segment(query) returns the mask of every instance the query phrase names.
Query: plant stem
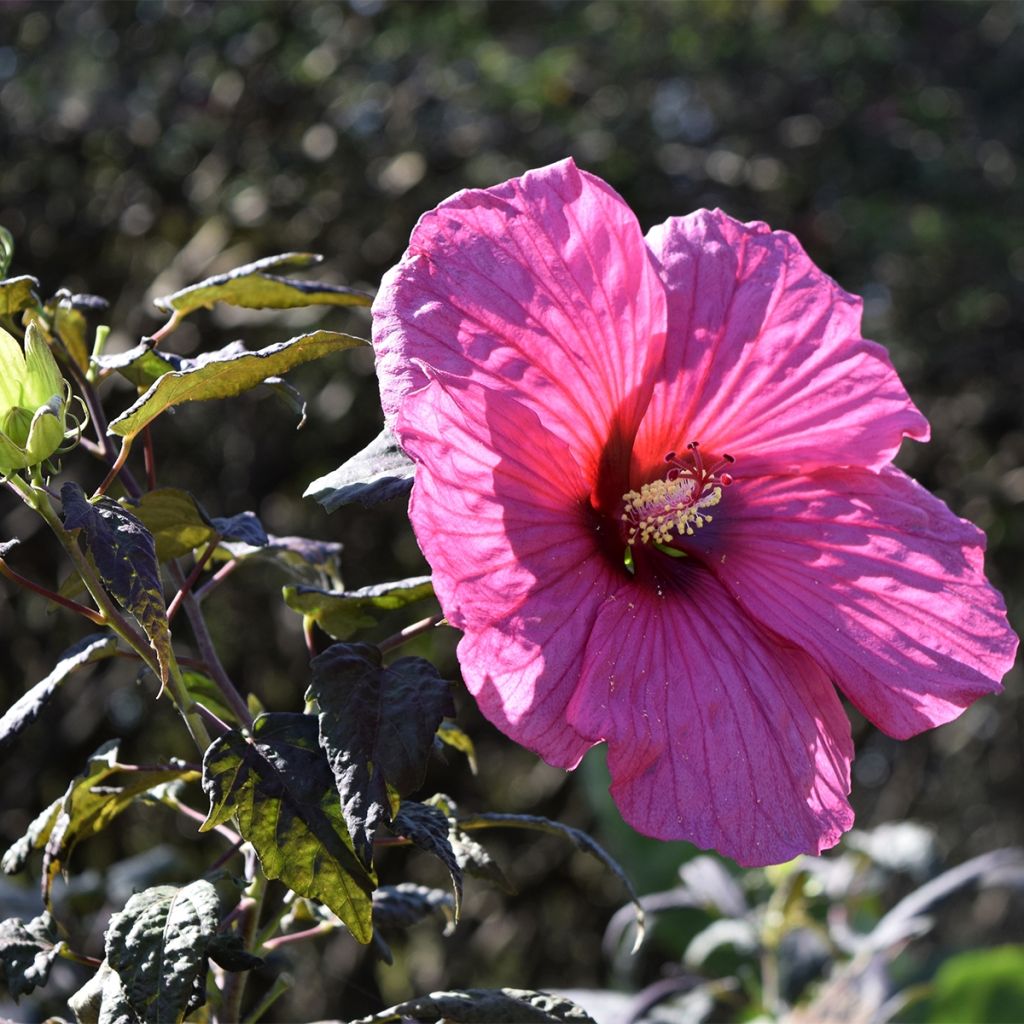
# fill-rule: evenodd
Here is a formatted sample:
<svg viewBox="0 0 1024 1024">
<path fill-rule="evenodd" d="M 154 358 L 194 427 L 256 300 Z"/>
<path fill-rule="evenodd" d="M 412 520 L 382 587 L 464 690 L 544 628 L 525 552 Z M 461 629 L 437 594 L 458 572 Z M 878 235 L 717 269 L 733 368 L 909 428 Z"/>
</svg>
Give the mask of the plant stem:
<svg viewBox="0 0 1024 1024">
<path fill-rule="evenodd" d="M 163 340 L 175 330 L 183 318 L 183 314 L 176 309 L 165 324 L 150 336 L 150 340 L 154 349 Z"/>
<path fill-rule="evenodd" d="M 302 941 L 333 932 L 337 926 L 331 922 L 323 922 L 306 930 L 290 933 L 266 940 L 262 944 L 261 949 L 271 951 L 290 943 Z"/>
<path fill-rule="evenodd" d="M 258 866 L 248 891 L 252 904 L 242 917 L 240 930 L 244 949 L 249 951 L 253 949 L 266 890 L 267 880 Z M 241 1020 L 241 1007 L 249 971 L 229 973 L 225 981 L 219 1018 L 225 1024 L 230 1024 Z"/>
<path fill-rule="evenodd" d="M 201 610 L 195 596 L 186 586 L 186 582 L 179 566 L 173 560 L 169 565 L 169 570 L 182 595 L 182 605 L 191 627 L 201 656 L 212 678 L 217 685 L 228 704 L 244 726 L 249 727 L 252 723 L 252 716 L 246 703 L 227 674 L 218 656 Z"/>
<path fill-rule="evenodd" d="M 429 631 L 444 621 L 444 614 L 437 614 L 418 621 L 382 641 L 377 645 L 381 652 L 387 652 L 400 646 L 416 636 Z"/>
<path fill-rule="evenodd" d="M 122 439 L 121 448 L 110 468 L 109 472 L 95 492 L 94 497 L 105 494 L 105 492 L 122 471 L 130 451 L 131 443 L 128 437 Z M 136 492 L 134 496 L 138 496 L 138 491 L 136 487 Z M 123 481 L 127 489 L 127 484 L 124 479 Z"/>
<path fill-rule="evenodd" d="M 219 534 L 209 542 L 207 547 L 195 564 L 192 570 L 167 609 L 168 622 L 172 621 L 180 607 L 187 594 L 193 592 L 194 585 L 208 561 L 213 554 L 220 539 Z"/>
<path fill-rule="evenodd" d="M 13 570 L 4 560 L 0 557 L 0 573 L 15 583 L 39 595 L 88 619 L 98 626 L 104 626 L 108 624 L 102 614 L 79 603 L 69 599 L 43 586 L 32 581 Z"/>
<path fill-rule="evenodd" d="M 241 564 L 238 559 L 232 559 L 226 563 L 212 575 L 210 579 L 194 592 L 197 600 L 201 603 L 218 586 Z"/>
<path fill-rule="evenodd" d="M 256 1024 L 260 1019 L 270 1008 L 291 986 L 291 976 L 283 974 L 277 977 L 270 989 L 254 1010 L 245 1018 L 245 1024 Z"/>
</svg>

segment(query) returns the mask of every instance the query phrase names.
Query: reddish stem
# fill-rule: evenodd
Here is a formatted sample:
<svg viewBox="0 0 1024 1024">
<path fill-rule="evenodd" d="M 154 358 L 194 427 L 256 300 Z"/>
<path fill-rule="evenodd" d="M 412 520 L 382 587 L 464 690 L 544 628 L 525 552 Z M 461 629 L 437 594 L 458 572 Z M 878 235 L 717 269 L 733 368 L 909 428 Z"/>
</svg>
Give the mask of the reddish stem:
<svg viewBox="0 0 1024 1024">
<path fill-rule="evenodd" d="M 192 570 L 168 607 L 167 612 L 167 617 L 169 624 L 173 619 L 185 598 L 191 591 L 207 563 L 212 556 L 220 539 L 218 534 L 209 543 L 207 547 L 195 564 Z"/>
<path fill-rule="evenodd" d="M 100 613 L 30 580 L 13 570 L 4 560 L 0 558 L 0 573 L 17 584 L 39 595 L 88 619 L 99 627 L 108 625 L 106 618 Z"/>
</svg>

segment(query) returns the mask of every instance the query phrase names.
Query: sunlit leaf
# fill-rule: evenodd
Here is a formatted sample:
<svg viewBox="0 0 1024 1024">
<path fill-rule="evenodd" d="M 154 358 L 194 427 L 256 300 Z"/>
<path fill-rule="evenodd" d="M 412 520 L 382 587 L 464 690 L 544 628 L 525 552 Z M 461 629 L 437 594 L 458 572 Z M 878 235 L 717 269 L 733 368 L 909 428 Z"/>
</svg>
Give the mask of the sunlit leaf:
<svg viewBox="0 0 1024 1024">
<path fill-rule="evenodd" d="M 15 999 L 39 986 L 46 984 L 53 961 L 58 954 L 60 946 L 50 914 L 44 911 L 41 915 L 26 923 L 18 918 L 11 918 L 0 922 L 0 982 Z"/>
<path fill-rule="evenodd" d="M 167 373 L 181 368 L 181 358 L 174 355 L 157 352 L 151 339 L 144 339 L 138 345 L 124 352 L 100 355 L 95 361 L 102 371 L 117 371 L 134 385 L 147 388 L 157 379 Z"/>
<path fill-rule="evenodd" d="M 53 312 L 54 330 L 62 342 L 68 353 L 83 373 L 89 369 L 89 347 L 86 339 L 87 323 L 84 315 L 66 300 L 58 303 Z"/>
<path fill-rule="evenodd" d="M 464 754 L 468 762 L 471 772 L 475 775 L 477 771 L 477 765 L 475 747 L 471 738 L 453 722 L 442 722 L 437 731 L 436 736 L 441 743 L 459 751 Z"/>
<path fill-rule="evenodd" d="M 317 719 L 301 714 L 271 713 L 256 718 L 250 739 L 237 730 L 216 739 L 204 757 L 203 787 L 212 804 L 203 831 L 235 817 L 241 835 L 252 844 L 268 878 L 279 878 L 299 895 L 322 901 L 342 920 L 359 942 L 366 943 L 372 938 L 371 895 L 376 883 L 374 873 L 363 866 L 356 854 L 341 811 L 329 764 L 319 745 Z"/>
<path fill-rule="evenodd" d="M 68 1000 L 68 1005 L 74 1013 L 78 1024 L 143 1024 L 132 1008 L 118 974 L 105 960 L 96 973 L 76 992 Z"/>
<path fill-rule="evenodd" d="M 6 227 L 0 226 L 0 279 L 4 278 L 8 272 L 12 263 L 15 246 L 13 235 Z"/>
<path fill-rule="evenodd" d="M 0 752 L 4 749 L 18 734 L 35 720 L 48 702 L 73 672 L 88 664 L 113 656 L 117 648 L 117 637 L 112 634 L 93 634 L 84 638 L 65 650 L 59 657 L 58 663 L 50 673 L 19 698 L 0 719 Z"/>
<path fill-rule="evenodd" d="M 375 585 L 353 591 L 335 591 L 306 586 L 285 586 L 282 591 L 285 602 L 291 609 L 315 621 L 324 631 L 337 640 L 347 640 L 360 630 L 376 625 L 384 612 L 395 610 L 433 595 L 432 578 L 424 576 L 383 584 Z"/>
<path fill-rule="evenodd" d="M 419 657 L 401 658 L 384 668 L 379 649 L 365 644 L 334 644 L 311 661 L 312 679 L 306 699 L 315 699 L 319 708 L 319 740 L 329 760 L 348 827 L 363 863 L 371 863 L 373 835 L 378 824 L 392 819 L 388 785 L 404 797 L 423 784 L 436 730 L 445 715 L 453 712 L 450 684 L 441 678 L 433 664 Z"/>
<path fill-rule="evenodd" d="M 386 427 L 368 446 L 333 471 L 311 482 L 304 493 L 304 497 L 313 497 L 329 513 L 356 500 L 365 506 L 371 506 L 393 498 L 408 494 L 411 489 L 415 467 L 411 459 L 403 452 L 393 434 Z"/>
<path fill-rule="evenodd" d="M 133 895 L 122 911 L 112 916 L 105 937 L 106 962 L 118 974 L 129 1004 L 136 1015 L 145 1022 L 177 1024 L 185 1014 L 204 1004 L 208 944 L 215 935 L 220 919 L 220 902 L 214 886 L 208 881 L 198 880 L 184 887 L 158 886 Z"/>
<path fill-rule="evenodd" d="M 504 988 L 500 989 L 473 989 L 438 992 L 402 1003 L 380 1013 L 351 1022 L 351 1024 L 385 1024 L 412 1021 L 430 1024 L 441 1021 L 452 1024 L 548 1024 L 552 1022 L 571 1022 L 575 1024 L 594 1024 L 593 1020 L 583 1008 L 564 997 L 538 991 Z"/>
<path fill-rule="evenodd" d="M 39 287 L 39 281 L 32 276 L 24 275 L 22 276 L 0 280 L 0 315 L 14 315 L 27 308 L 38 305 L 39 299 L 36 291 Z"/>
<path fill-rule="evenodd" d="M 70 531 L 80 530 L 83 546 L 93 559 L 105 587 L 121 606 L 135 617 L 143 629 L 158 658 L 162 684 L 167 684 L 171 654 L 171 641 L 153 536 L 137 517 L 108 496 L 102 496 L 90 502 L 77 484 L 68 482 L 61 489 L 65 527 Z"/>
<path fill-rule="evenodd" d="M 293 308 L 321 304 L 344 306 L 370 306 L 373 297 L 355 289 L 318 282 L 310 282 L 280 277 L 266 272 L 284 266 L 305 267 L 321 262 L 322 256 L 310 253 L 286 253 L 257 261 L 205 280 L 154 300 L 156 306 L 166 312 L 174 310 L 186 314 L 203 307 L 210 308 L 218 301 L 246 308 Z"/>
<path fill-rule="evenodd" d="M 278 376 L 301 364 L 332 353 L 367 344 L 366 340 L 337 332 L 322 330 L 299 336 L 257 351 L 222 355 L 214 353 L 202 366 L 163 374 L 150 387 L 127 411 L 111 421 L 108 430 L 110 434 L 131 438 L 167 409 L 185 402 L 213 400 L 236 396 L 262 383 L 269 377 Z"/>
</svg>

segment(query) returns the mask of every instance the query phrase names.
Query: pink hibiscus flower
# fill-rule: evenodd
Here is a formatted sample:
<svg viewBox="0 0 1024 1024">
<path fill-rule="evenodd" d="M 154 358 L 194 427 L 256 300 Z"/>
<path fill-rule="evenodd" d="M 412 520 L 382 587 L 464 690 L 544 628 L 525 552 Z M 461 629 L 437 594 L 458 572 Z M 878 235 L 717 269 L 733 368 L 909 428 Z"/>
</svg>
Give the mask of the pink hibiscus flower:
<svg viewBox="0 0 1024 1024">
<path fill-rule="evenodd" d="M 926 440 L 928 425 L 908 397 L 882 348 L 859 335 L 860 303 L 817 269 L 791 235 L 708 211 L 671 219 L 644 237 L 632 212 L 608 185 L 566 160 L 492 188 L 460 192 L 420 219 L 402 262 L 387 274 L 374 306 L 374 339 L 385 415 L 418 468 L 409 512 L 446 617 L 465 633 L 458 647 L 465 682 L 492 723 L 552 764 L 571 770 L 593 744 L 607 742 L 613 796 L 627 821 L 645 834 L 716 849 L 745 865 L 760 865 L 830 848 L 850 825 L 851 730 L 833 683 L 872 723 L 901 739 L 954 718 L 977 697 L 996 692 L 1017 648 L 999 595 L 982 575 L 983 535 L 890 464 L 904 436 Z"/>
</svg>

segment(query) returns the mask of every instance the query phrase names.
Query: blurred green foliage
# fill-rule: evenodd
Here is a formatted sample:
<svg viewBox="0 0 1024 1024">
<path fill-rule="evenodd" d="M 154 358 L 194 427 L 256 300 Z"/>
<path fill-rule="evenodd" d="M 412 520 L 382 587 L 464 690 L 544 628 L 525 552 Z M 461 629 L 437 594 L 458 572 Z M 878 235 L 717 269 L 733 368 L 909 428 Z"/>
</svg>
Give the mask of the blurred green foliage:
<svg viewBox="0 0 1024 1024">
<path fill-rule="evenodd" d="M 36 275 L 47 297 L 61 287 L 104 295 L 113 305 L 101 321 L 115 326 L 108 351 L 129 348 L 164 322 L 151 300 L 206 276 L 285 249 L 323 252 L 325 280 L 371 290 L 400 255 L 417 216 L 459 188 L 483 186 L 567 155 L 611 182 L 647 226 L 704 205 L 794 231 L 820 266 L 865 299 L 865 334 L 884 343 L 934 431 L 932 444 L 904 451 L 901 464 L 989 534 L 989 572 L 1006 595 L 1013 621 L 1024 623 L 1024 427 L 1020 398 L 1024 365 L 1024 7 L 1009 3 L 582 2 L 190 2 L 11 3 L 0 8 L 0 219 L 17 243 L 13 273 Z M 161 484 L 191 489 L 214 516 L 255 509 L 269 530 L 346 542 L 345 584 L 351 588 L 426 571 L 402 514 L 345 510 L 329 518 L 301 492 L 376 436 L 380 422 L 370 360 L 352 352 L 291 375 L 311 404 L 304 434 L 293 435 L 294 415 L 267 399 L 239 398 L 229 417 L 185 407 L 155 427 Z M 316 966 L 295 964 L 304 1013 L 326 1016 L 341 992 L 352 1015 L 446 984 L 597 985 L 605 978 L 597 936 L 621 894 L 586 862 L 554 845 L 509 842 L 494 851 L 526 896 L 469 895 L 466 920 L 449 940 L 424 927 L 386 973 L 369 963 L 342 989 L 358 953 L 332 942 Z M 853 802 L 863 825 L 915 816 L 935 825 L 952 861 L 1023 839 L 1020 669 L 1003 696 L 980 701 L 955 724 L 901 744 L 858 722 Z M 122 671 L 97 671 L 48 712 L 50 742 L 18 746 L 18 771 L 0 780 L 0 833 L 17 836 L 103 738 L 132 736 L 151 713 L 167 718 L 168 752 L 186 753 L 176 722 Z M 602 793 L 600 764 L 572 784 L 491 733 L 464 701 L 461 720 L 479 745 L 481 775 L 455 792 L 459 802 L 541 812 L 597 831 L 625 859 L 641 890 L 657 887 L 686 848 L 658 848 L 664 863 L 647 875 L 652 845 L 620 828 Z M 308 669 L 294 614 L 267 615 L 265 595 L 281 585 L 272 569 L 253 565 L 210 613 L 224 660 L 273 710 L 294 700 Z M 0 607 L 0 692 L 5 704 L 50 671 L 52 655 L 80 636 L 77 624 L 6 588 Z M 338 309 L 270 316 L 221 308 L 196 314 L 171 338 L 171 350 L 190 357 L 238 337 L 254 349 L 318 327 L 367 333 L 366 314 Z M 19 570 L 55 582 L 64 571 L 34 524 L 9 502 L 0 507 L 0 540 L 20 536 Z M 969 905 L 957 923 L 957 949 L 994 935 L 1022 941 L 1011 906 Z M 160 820 L 128 813 L 118 853 L 148 849 Z M 110 863 L 109 838 L 82 852 L 82 863 Z M 82 886 L 67 898 L 93 904 L 100 897 Z M 642 967 L 651 978 L 660 970 L 656 947 Z M 680 938 L 660 951 L 678 956 Z"/>
</svg>

